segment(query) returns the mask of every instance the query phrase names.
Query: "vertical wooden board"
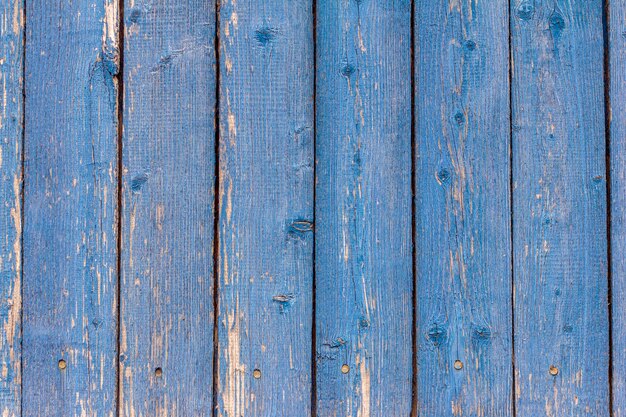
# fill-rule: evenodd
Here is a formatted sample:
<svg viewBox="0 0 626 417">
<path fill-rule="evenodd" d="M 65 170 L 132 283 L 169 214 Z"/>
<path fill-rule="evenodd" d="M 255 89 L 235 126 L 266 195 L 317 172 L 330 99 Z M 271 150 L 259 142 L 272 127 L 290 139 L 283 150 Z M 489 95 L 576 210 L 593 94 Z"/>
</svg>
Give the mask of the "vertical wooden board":
<svg viewBox="0 0 626 417">
<path fill-rule="evenodd" d="M 599 0 L 517 1 L 511 3 L 513 70 L 512 86 L 514 271 L 515 293 L 515 371 L 516 410 L 519 415 L 580 416 L 586 415 L 609 416 L 609 349 L 607 287 L 607 247 L 603 65 L 603 2 Z"/>
<path fill-rule="evenodd" d="M 3 99 L 0 108 L 0 176 L 1 180 L 0 193 L 0 232 L 0 320 L 3 328 L 0 334 L 0 414 L 4 417 L 16 417 L 21 415 L 21 284 L 22 192 L 23 86 L 23 0 L 1 0 L 0 5 L 0 83 Z"/>
<path fill-rule="evenodd" d="M 23 313 L 23 416 L 113 416 L 116 410 L 117 326 L 117 141 L 117 80 L 118 62 L 116 2 L 99 0 L 26 2 L 25 154 L 24 236 Z"/>
<path fill-rule="evenodd" d="M 213 0 L 127 0 L 125 6 L 124 100 L 123 137 L 123 197 L 120 356 L 120 416 L 208 416 L 212 411 L 213 333 L 213 246 L 215 170 L 215 4 Z"/>
<path fill-rule="evenodd" d="M 624 254 L 626 250 L 626 110 L 624 106 L 626 94 L 626 5 L 622 2 L 609 2 L 608 16 L 609 64 L 610 83 L 609 88 L 610 142 L 611 238 L 611 261 L 612 295 L 611 299 L 612 315 L 612 363 L 613 413 L 613 417 L 626 417 L 626 343 L 626 258 Z"/>
<path fill-rule="evenodd" d="M 415 162 L 416 194 L 415 198 L 416 286 L 417 395 L 419 416 L 512 416 L 512 378 L 510 184 L 509 33 L 508 3 L 500 2 L 430 0 L 415 3 L 415 105 L 416 143 Z"/>
<path fill-rule="evenodd" d="M 384 2 L 365 0 L 321 0 L 317 6 L 316 158 L 316 298 L 317 416 L 407 416 L 411 413 L 412 391 L 412 309 L 413 291 L 411 217 L 411 1 Z"/>
<path fill-rule="evenodd" d="M 314 74 L 312 2 L 268 0 L 261 2 L 227 0 L 220 4 L 220 34 L 219 253 L 219 312 L 218 325 L 217 415 L 225 417 L 254 416 L 311 416 L 311 393 L 313 202 L 313 83 Z"/>
</svg>

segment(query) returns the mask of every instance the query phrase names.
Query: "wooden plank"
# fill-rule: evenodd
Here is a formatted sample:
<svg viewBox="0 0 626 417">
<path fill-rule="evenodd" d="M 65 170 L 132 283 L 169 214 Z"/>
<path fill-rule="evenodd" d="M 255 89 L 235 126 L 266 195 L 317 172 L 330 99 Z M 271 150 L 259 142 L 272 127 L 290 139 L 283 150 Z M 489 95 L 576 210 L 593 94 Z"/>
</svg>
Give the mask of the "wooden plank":
<svg viewBox="0 0 626 417">
<path fill-rule="evenodd" d="M 117 326 L 117 155 L 117 80 L 118 62 L 117 33 L 118 19 L 116 1 L 84 0 L 76 1 L 53 0 L 44 2 L 26 2 L 25 153 L 23 316 L 23 416 L 112 416 L 116 409 Z"/>
<path fill-rule="evenodd" d="M 415 240 L 416 244 L 417 348 L 417 393 L 420 416 L 446 416 L 459 415 L 512 416 L 512 379 L 510 186 L 509 37 L 508 5 L 504 2 L 451 2 L 444 0 L 416 2 L 415 17 L 416 51 L 415 55 L 416 187 L 416 215 Z"/>
<path fill-rule="evenodd" d="M 311 380 L 313 208 L 313 83 L 314 75 L 312 2 L 271 0 L 260 2 L 227 1 L 220 3 L 220 55 L 219 232 L 219 313 L 218 324 L 217 415 L 226 417 L 253 416 L 311 416 Z"/>
<path fill-rule="evenodd" d="M 121 382 L 120 414 L 124 416 L 209 416 L 212 410 L 213 358 L 213 254 L 215 167 L 215 4 L 213 0 L 126 0 L 125 5 L 123 176 L 123 195 L 120 362 Z"/>
<path fill-rule="evenodd" d="M 521 1 L 512 2 L 512 48 L 513 56 L 512 101 L 514 206 L 513 211 L 514 238 L 516 411 L 518 415 L 581 416 L 609 416 L 609 333 L 607 291 L 607 247 L 603 59 L 603 1 L 549 0 Z"/>
<path fill-rule="evenodd" d="M 412 383 L 412 310 L 413 290 L 411 217 L 411 1 L 388 2 L 324 0 L 317 4 L 316 203 L 316 298 L 317 416 L 407 416 L 411 413 Z"/>
<path fill-rule="evenodd" d="M 611 228 L 611 271 L 612 285 L 611 289 L 612 325 L 612 365 L 613 417 L 626 417 L 626 351 L 626 259 L 623 254 L 626 253 L 626 110 L 623 105 L 626 93 L 626 8 L 622 2 L 609 2 L 608 15 L 608 37 L 609 45 L 608 56 L 610 60 L 608 70 L 610 75 L 608 111 L 610 123 L 610 152 Z"/>
<path fill-rule="evenodd" d="M 21 416 L 21 286 L 22 191 L 23 87 L 23 61 L 24 21 L 22 0 L 1 0 L 0 5 L 0 83 L 3 97 L 0 115 L 0 175 L 1 179 L 0 194 L 0 228 L 2 235 L 0 242 L 0 318 L 2 325 L 0 336 L 0 414 L 4 417 L 14 417 Z"/>
</svg>

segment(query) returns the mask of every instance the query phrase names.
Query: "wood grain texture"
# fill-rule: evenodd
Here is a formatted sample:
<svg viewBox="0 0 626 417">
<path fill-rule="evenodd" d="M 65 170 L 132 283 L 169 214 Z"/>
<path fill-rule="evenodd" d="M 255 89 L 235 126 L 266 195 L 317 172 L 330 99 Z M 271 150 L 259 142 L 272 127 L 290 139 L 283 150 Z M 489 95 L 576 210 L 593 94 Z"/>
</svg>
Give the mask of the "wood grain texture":
<svg viewBox="0 0 626 417">
<path fill-rule="evenodd" d="M 489 2 L 430 0 L 415 4 L 415 92 L 416 150 L 415 154 L 416 208 L 416 285 L 417 307 L 416 330 L 418 375 L 417 389 L 419 416 L 512 416 L 512 379 L 510 186 L 509 35 L 508 5 L 504 2 Z"/>
<path fill-rule="evenodd" d="M 216 61 L 214 48 L 215 36 L 215 4 L 213 0 L 172 1 L 128 0 L 125 5 L 123 176 L 123 197 L 120 354 L 120 416 L 209 416 L 212 409 L 213 359 L 213 235 L 214 226 Z"/>
<path fill-rule="evenodd" d="M 25 105 L 25 153 L 23 316 L 23 416 L 113 416 L 116 410 L 117 344 L 117 220 L 117 115 L 118 27 L 116 2 L 96 0 L 65 1 L 52 0 L 44 2 L 27 2 Z M 63 359 L 68 367 L 61 370 L 58 364 Z"/>
<path fill-rule="evenodd" d="M 613 417 L 626 417 L 626 412 L 626 335 L 626 259 L 624 255 L 626 251 L 626 110 L 624 106 L 626 94 L 626 5 L 621 2 L 609 2 L 608 17 L 608 45 L 610 82 L 609 86 L 610 144 L 611 233 L 612 323 L 612 365 Z"/>
<path fill-rule="evenodd" d="M 0 83 L 2 95 L 0 110 L 0 232 L 0 319 L 2 327 L 0 334 L 0 414 L 4 417 L 21 417 L 21 282 L 22 196 L 23 82 L 24 21 L 23 0 L 1 0 L 0 5 Z"/>
<path fill-rule="evenodd" d="M 382 2 L 378 1 L 322 0 L 317 4 L 317 85 L 316 114 L 317 120 L 316 157 L 316 304 L 317 416 L 408 416 L 411 410 L 412 382 L 412 296 L 413 292 L 411 215 L 411 1 Z"/>
<path fill-rule="evenodd" d="M 219 244 L 219 314 L 218 325 L 217 415 L 221 417 L 260 416 L 311 416 L 311 381 L 313 206 L 313 83 L 314 75 L 312 2 L 268 0 L 261 2 L 245 2 L 226 0 L 220 4 L 220 43 Z"/>
<path fill-rule="evenodd" d="M 599 0 L 517 1 L 512 2 L 512 47 L 513 57 L 512 106 L 514 204 L 513 209 L 514 240 L 516 409 L 518 415 L 579 416 L 609 416 L 609 349 L 607 289 L 607 247 L 603 59 L 603 2 Z"/>
</svg>

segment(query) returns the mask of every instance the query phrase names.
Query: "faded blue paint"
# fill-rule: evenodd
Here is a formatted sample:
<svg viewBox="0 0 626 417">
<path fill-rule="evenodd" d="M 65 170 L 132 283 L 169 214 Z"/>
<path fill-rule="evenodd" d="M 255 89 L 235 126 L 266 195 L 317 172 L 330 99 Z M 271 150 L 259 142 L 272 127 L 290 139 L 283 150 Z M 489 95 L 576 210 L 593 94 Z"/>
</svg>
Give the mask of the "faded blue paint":
<svg viewBox="0 0 626 417">
<path fill-rule="evenodd" d="M 515 374 L 516 410 L 518 415 L 592 416 L 609 417 L 609 332 L 607 290 L 607 215 L 604 93 L 603 72 L 603 2 L 599 0 L 534 0 L 531 14 L 527 6 L 530 2 L 511 2 L 512 76 L 513 234 L 514 238 Z"/>
<path fill-rule="evenodd" d="M 213 253 L 215 162 L 215 4 L 213 0 L 165 1 L 126 0 L 125 7 L 123 150 L 120 345 L 120 416 L 171 416 L 202 417 L 211 415 L 213 374 Z"/>
<path fill-rule="evenodd" d="M 447 0 L 415 2 L 415 161 L 415 238 L 417 315 L 416 319 L 418 411 L 421 417 L 435 417 L 459 415 L 478 416 L 512 416 L 511 250 L 510 217 L 510 153 L 508 8 L 506 2 L 462 2 L 452 7 Z"/>
<path fill-rule="evenodd" d="M 625 5 L 598 0 L 514 0 L 507 2 L 328 0 L 312 1 L 219 2 L 212 0 L 54 0 L 46 1 L 0 0 L 0 198 L 4 221 L 0 225 L 0 415 L 5 416 L 208 416 L 215 410 L 218 417 L 265 416 L 513 416 L 609 416 L 611 382 L 614 417 L 625 417 L 626 315 L 626 184 L 624 88 L 626 84 Z M 605 114 L 610 117 L 612 319 L 609 324 Z M 118 48 L 119 5 L 124 6 L 124 52 Z M 603 52 L 610 56 L 610 85 L 604 85 Z M 124 109 L 117 108 L 122 80 Z M 604 112 L 605 87 L 612 106 Z M 214 49 L 219 26 L 219 55 Z M 613 330 L 610 364 L 609 329 Z"/>
<path fill-rule="evenodd" d="M 25 105 L 25 157 L 23 315 L 23 416 L 109 416 L 116 411 L 117 359 L 117 221 L 117 83 L 114 65 L 105 64 L 104 60 L 116 59 L 117 15 L 106 12 L 114 5 L 104 0 L 84 0 L 72 2 L 58 1 L 27 2 Z M 63 359 L 67 366 L 63 370 L 57 365 Z"/>
<path fill-rule="evenodd" d="M 0 318 L 2 329 L 0 333 L 0 413 L 3 417 L 21 417 L 21 318 L 22 304 L 21 300 L 22 212 L 22 184 L 23 94 L 23 43 L 24 37 L 23 0 L 1 0 L 0 5 L 0 14 L 3 18 L 3 22 L 0 26 L 0 83 L 3 103 L 0 113 L 0 202 L 0 228 L 2 235 L 0 242 Z"/>
<path fill-rule="evenodd" d="M 412 405 L 412 310 L 413 291 L 411 217 L 411 1 L 392 2 L 324 0 L 317 3 L 316 190 L 316 303 L 317 416 L 409 416 Z"/>
<path fill-rule="evenodd" d="M 219 16 L 220 37 L 219 170 L 219 302 L 216 383 L 218 417 L 263 416 L 309 416 L 311 412 L 311 361 L 313 266 L 313 91 L 314 67 L 312 2 L 272 0 L 246 2 L 227 0 L 220 3 Z"/>
<path fill-rule="evenodd" d="M 607 11 L 609 15 L 608 24 L 609 31 L 607 40 L 610 47 L 608 51 L 610 59 L 608 68 L 610 76 L 609 92 L 610 142 L 611 237 L 612 317 L 612 363 L 613 417 L 626 417 L 626 352 L 626 161 L 626 108 L 624 104 L 626 97 L 626 5 L 622 2 L 609 2 L 610 7 Z"/>
</svg>

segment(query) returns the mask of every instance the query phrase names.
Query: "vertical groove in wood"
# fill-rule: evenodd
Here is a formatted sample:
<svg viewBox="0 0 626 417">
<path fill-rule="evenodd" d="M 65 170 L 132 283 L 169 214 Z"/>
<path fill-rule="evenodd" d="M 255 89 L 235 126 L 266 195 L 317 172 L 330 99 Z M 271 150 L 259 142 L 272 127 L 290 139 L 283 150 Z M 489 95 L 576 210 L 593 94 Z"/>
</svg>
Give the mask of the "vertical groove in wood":
<svg viewBox="0 0 626 417">
<path fill-rule="evenodd" d="M 508 5 L 504 2 L 451 2 L 443 0 L 430 0 L 416 4 L 415 24 L 416 38 L 415 72 L 416 76 L 416 211 L 417 365 L 419 369 L 417 392 L 420 416 L 469 415 L 512 416 L 511 264 L 510 213 L 510 169 Z"/>
<path fill-rule="evenodd" d="M 607 299 L 607 230 L 606 169 L 603 71 L 603 4 L 601 0 L 538 0 L 532 1 L 516 0 L 511 3 L 513 63 L 513 132 L 515 301 L 516 407 L 520 415 L 553 415 L 558 416 L 609 415 L 609 329 Z"/>
<path fill-rule="evenodd" d="M 316 294 L 317 411 L 319 416 L 407 416 L 411 413 L 412 369 L 412 309 L 413 293 L 411 215 L 411 1 L 380 2 L 363 1 L 321 0 L 318 4 L 316 106 Z"/>
<path fill-rule="evenodd" d="M 22 183 L 23 99 L 23 73 L 24 31 L 23 0 L 1 0 L 0 5 L 0 80 L 3 102 L 0 113 L 0 175 L 1 179 L 0 194 L 0 220 L 0 228 L 3 234 L 0 241 L 0 319 L 3 329 L 0 333 L 0 414 L 4 417 L 21 417 L 21 323 L 22 303 L 21 299 L 22 249 Z"/>
<path fill-rule="evenodd" d="M 624 255 L 626 251 L 626 112 L 624 105 L 626 94 L 626 8 L 622 2 L 606 0 L 605 4 L 607 8 L 605 25 L 607 45 L 606 78 L 608 82 L 607 113 L 609 145 L 607 149 L 609 156 L 609 187 L 610 251 L 611 297 L 612 321 L 611 325 L 612 333 L 612 405 L 613 417 L 626 417 L 626 346 L 626 259 Z"/>
<path fill-rule="evenodd" d="M 122 234 L 123 212 L 122 214 L 123 200 L 123 150 L 124 104 L 124 63 L 125 37 L 124 4 L 125 0 L 113 0 L 117 1 L 118 13 L 118 20 L 119 24 L 117 34 L 117 43 L 119 51 L 118 69 L 116 77 L 118 83 L 117 104 L 117 129 L 116 133 L 117 165 L 117 178 L 116 201 L 117 205 L 116 228 L 117 248 L 116 271 L 117 284 L 116 305 L 117 326 L 116 331 L 116 350 L 117 356 L 116 379 L 116 389 L 115 394 L 116 408 L 115 417 L 119 417 L 121 413 L 122 377 L 120 368 L 121 324 L 121 303 L 122 287 L 121 282 L 122 260 L 122 249 L 123 243 Z"/>
<path fill-rule="evenodd" d="M 220 239 L 219 241 L 220 201 L 220 160 L 219 156 L 220 142 L 220 96 L 221 70 L 220 41 L 220 0 L 215 0 L 214 8 L 215 34 L 213 45 L 216 63 L 215 67 L 214 116 L 214 147 L 213 151 L 214 163 L 214 177 L 213 190 L 214 194 L 213 209 L 213 251 L 212 256 L 213 278 L 213 330 L 212 381 L 212 402 L 211 417 L 217 417 L 218 408 L 217 401 L 219 394 L 219 389 L 218 385 L 219 375 L 218 361 L 219 343 L 218 319 L 219 311 L 219 292 L 220 288 L 218 275 L 219 267 Z"/>
<path fill-rule="evenodd" d="M 126 0 L 125 5 L 123 166 L 122 215 L 120 366 L 121 377 L 120 414 L 124 416 L 155 416 L 160 415 L 207 416 L 212 411 L 213 345 L 213 253 L 215 149 L 215 4 L 213 0 L 191 0 L 182 2 L 173 0 Z"/>
<path fill-rule="evenodd" d="M 262 2 L 227 1 L 220 4 L 220 135 L 219 158 L 220 170 L 219 249 L 219 339 L 217 415 L 226 417 L 253 416 L 308 416 L 311 412 L 311 352 L 307 349 L 311 346 L 313 218 L 313 25 L 312 2 L 269 0 Z"/>
<path fill-rule="evenodd" d="M 602 0 L 603 11 L 602 15 L 603 33 L 603 53 L 604 111 L 605 145 L 605 158 L 606 162 L 605 171 L 606 196 L 607 200 L 607 219 L 606 223 L 607 229 L 607 286 L 608 320 L 609 360 L 608 372 L 609 392 L 609 414 L 614 417 L 614 394 L 613 383 L 614 379 L 613 370 L 613 336 L 614 332 L 613 325 L 613 302 L 612 275 L 613 271 L 612 252 L 612 216 L 611 185 L 612 181 L 611 168 L 611 126 L 610 113 L 611 109 L 610 96 L 611 85 L 610 72 L 610 39 L 609 10 L 610 4 L 609 0 Z"/>
<path fill-rule="evenodd" d="M 117 117 L 118 25 L 117 4 L 108 0 L 83 0 L 70 3 L 58 1 L 26 2 L 26 40 L 24 169 L 23 310 L 23 416 L 109 416 L 115 414 L 116 367 L 117 363 L 116 340 L 117 319 L 116 312 L 117 274 L 116 225 L 117 154 L 116 143 Z"/>
</svg>

